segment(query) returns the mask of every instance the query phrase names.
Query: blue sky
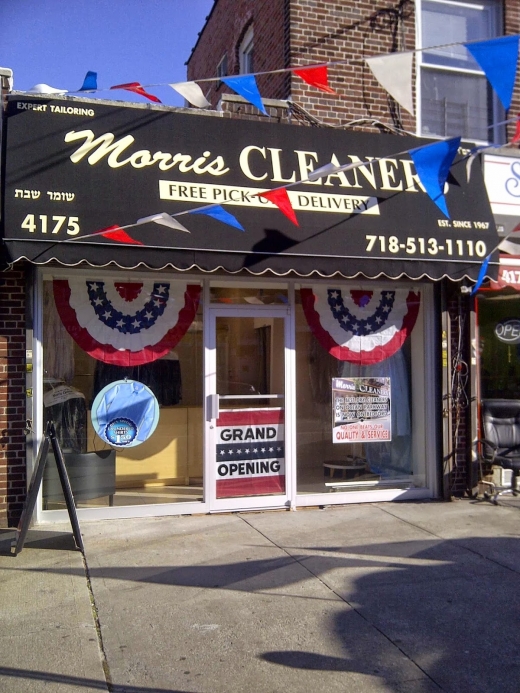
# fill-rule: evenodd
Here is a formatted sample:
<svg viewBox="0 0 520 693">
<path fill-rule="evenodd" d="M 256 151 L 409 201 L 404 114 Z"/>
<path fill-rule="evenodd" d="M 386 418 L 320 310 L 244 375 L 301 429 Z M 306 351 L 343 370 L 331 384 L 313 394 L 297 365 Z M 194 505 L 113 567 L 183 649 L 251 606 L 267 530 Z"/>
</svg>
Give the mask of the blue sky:
<svg viewBox="0 0 520 693">
<path fill-rule="evenodd" d="M 70 91 L 81 88 L 87 70 L 98 72 L 98 88 L 107 88 L 120 83 L 139 82 L 144 85 L 184 81 L 186 77 L 186 62 L 213 5 L 213 0 L 0 0 L 0 66 L 11 68 L 14 74 L 14 89 L 25 91 L 39 83 Z M 184 101 L 174 90 L 166 86 L 149 88 L 165 105 L 183 105 Z M 146 102 L 144 98 L 125 91 L 98 91 L 98 97 L 131 101 Z"/>
</svg>

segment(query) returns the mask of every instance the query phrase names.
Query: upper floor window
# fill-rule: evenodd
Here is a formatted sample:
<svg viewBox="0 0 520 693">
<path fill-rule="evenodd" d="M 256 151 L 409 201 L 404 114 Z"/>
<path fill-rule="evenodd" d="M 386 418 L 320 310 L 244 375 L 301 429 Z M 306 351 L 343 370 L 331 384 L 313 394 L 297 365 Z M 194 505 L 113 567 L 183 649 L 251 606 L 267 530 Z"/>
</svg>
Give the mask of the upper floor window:
<svg viewBox="0 0 520 693">
<path fill-rule="evenodd" d="M 462 44 L 472 41 L 492 39 L 500 35 L 501 31 L 498 0 L 420 0 L 418 16 L 419 63 L 420 125 L 420 134 L 424 136 L 452 137 L 459 136 L 472 141 L 499 141 L 503 130 L 493 124 L 503 120 L 500 106 L 481 68 Z"/>
<path fill-rule="evenodd" d="M 251 26 L 246 32 L 239 46 L 239 62 L 240 74 L 250 74 L 254 72 L 253 53 L 253 29 Z"/>
<path fill-rule="evenodd" d="M 229 75 L 228 74 L 228 66 L 227 53 L 225 53 L 221 59 L 217 66 L 216 75 L 217 77 L 221 77 Z"/>
</svg>

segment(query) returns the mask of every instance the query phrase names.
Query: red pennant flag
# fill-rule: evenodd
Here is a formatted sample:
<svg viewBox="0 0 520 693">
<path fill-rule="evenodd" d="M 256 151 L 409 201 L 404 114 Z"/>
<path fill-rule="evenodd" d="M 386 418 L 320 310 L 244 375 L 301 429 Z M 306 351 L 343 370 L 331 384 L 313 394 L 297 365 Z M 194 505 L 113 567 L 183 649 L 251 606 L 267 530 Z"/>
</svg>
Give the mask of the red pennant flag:
<svg viewBox="0 0 520 693">
<path fill-rule="evenodd" d="M 520 114 L 517 119 L 516 126 L 516 130 L 514 135 L 511 141 L 511 143 L 516 143 L 520 141 Z"/>
<path fill-rule="evenodd" d="M 113 225 L 113 226 L 103 229 L 95 235 L 101 235 L 110 239 L 129 244 L 144 245 L 142 242 L 134 239 L 127 234 L 125 230 L 124 230 L 117 225 Z"/>
<path fill-rule="evenodd" d="M 111 90 L 118 89 L 122 89 L 130 91 L 138 94 L 154 102 L 162 103 L 159 98 L 150 93 L 146 92 L 139 82 L 134 82 L 130 83 L 122 84 L 110 87 Z"/>
<path fill-rule="evenodd" d="M 294 210 L 291 203 L 286 188 L 281 188 L 261 193 L 257 193 L 257 196 L 262 197 L 267 199 L 277 206 L 283 214 L 289 218 L 295 225 L 299 226 Z"/>
<path fill-rule="evenodd" d="M 307 83 L 312 86 L 314 86 L 321 90 L 331 94 L 337 94 L 333 89 L 329 87 L 328 80 L 328 69 L 326 65 L 320 66 L 294 69 L 294 73 L 296 74 Z"/>
</svg>

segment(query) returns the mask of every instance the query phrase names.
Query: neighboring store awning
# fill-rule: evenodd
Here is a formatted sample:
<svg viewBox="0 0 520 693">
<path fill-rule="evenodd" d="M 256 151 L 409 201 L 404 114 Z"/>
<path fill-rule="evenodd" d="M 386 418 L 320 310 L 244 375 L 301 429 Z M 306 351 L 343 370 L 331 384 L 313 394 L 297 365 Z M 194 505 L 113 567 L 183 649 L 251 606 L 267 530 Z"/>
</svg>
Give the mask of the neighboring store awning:
<svg viewBox="0 0 520 693">
<path fill-rule="evenodd" d="M 520 291 L 520 257 L 515 258 L 517 264 L 513 264 L 510 257 L 506 258 L 502 258 L 498 271 L 498 275 L 496 281 L 491 281 L 489 287 L 491 290 L 499 290 L 508 287 Z"/>
<path fill-rule="evenodd" d="M 463 159 L 451 166 L 445 198 L 451 218 L 447 218 L 423 190 L 409 154 L 396 155 L 427 142 L 413 138 L 379 135 L 189 114 L 160 107 L 109 104 L 92 100 L 11 95 L 8 102 L 6 121 L 6 169 L 4 212 L 4 238 L 10 262 L 25 258 L 38 265 L 55 261 L 72 267 L 84 262 L 97 267 L 113 264 L 126 269 L 139 268 L 247 272 L 255 274 L 387 277 L 476 279 L 483 260 L 499 242 L 482 177 L 475 161 L 469 184 Z M 288 192 L 298 225 L 294 224 L 277 206 L 257 194 L 304 180 L 311 171 L 327 165 L 376 161 L 348 171 L 324 172 L 320 179 L 298 183 Z M 155 214 L 176 218 L 190 233 L 148 221 L 126 231 L 133 243 L 116 242 L 113 236 L 91 235 L 110 227 L 124 227 Z M 217 203 L 237 220 L 235 227 L 205 212 L 204 208 Z M 495 276 L 497 264 L 494 257 L 488 274 Z"/>
</svg>

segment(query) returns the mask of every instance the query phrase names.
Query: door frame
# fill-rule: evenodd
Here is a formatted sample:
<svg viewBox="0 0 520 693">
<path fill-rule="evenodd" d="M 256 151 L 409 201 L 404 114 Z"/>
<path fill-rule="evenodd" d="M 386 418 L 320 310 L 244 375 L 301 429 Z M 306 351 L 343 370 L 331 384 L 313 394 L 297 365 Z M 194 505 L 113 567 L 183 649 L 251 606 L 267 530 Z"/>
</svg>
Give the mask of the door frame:
<svg viewBox="0 0 520 693">
<path fill-rule="evenodd" d="M 205 317 L 204 358 L 204 473 L 205 501 L 208 505 L 210 512 L 223 512 L 245 510 L 285 508 L 294 508 L 296 484 L 295 475 L 295 388 L 294 374 L 295 370 L 293 314 L 289 306 L 255 306 L 230 305 L 226 306 L 209 306 Z M 216 323 L 217 317 L 250 318 L 282 318 L 284 322 L 284 365 L 285 387 L 284 419 L 285 441 L 285 494 L 277 495 L 239 497 L 220 499 L 216 499 L 216 474 L 215 457 L 216 435 L 214 400 L 213 395 L 217 394 L 216 385 L 216 352 L 217 344 Z"/>
</svg>

